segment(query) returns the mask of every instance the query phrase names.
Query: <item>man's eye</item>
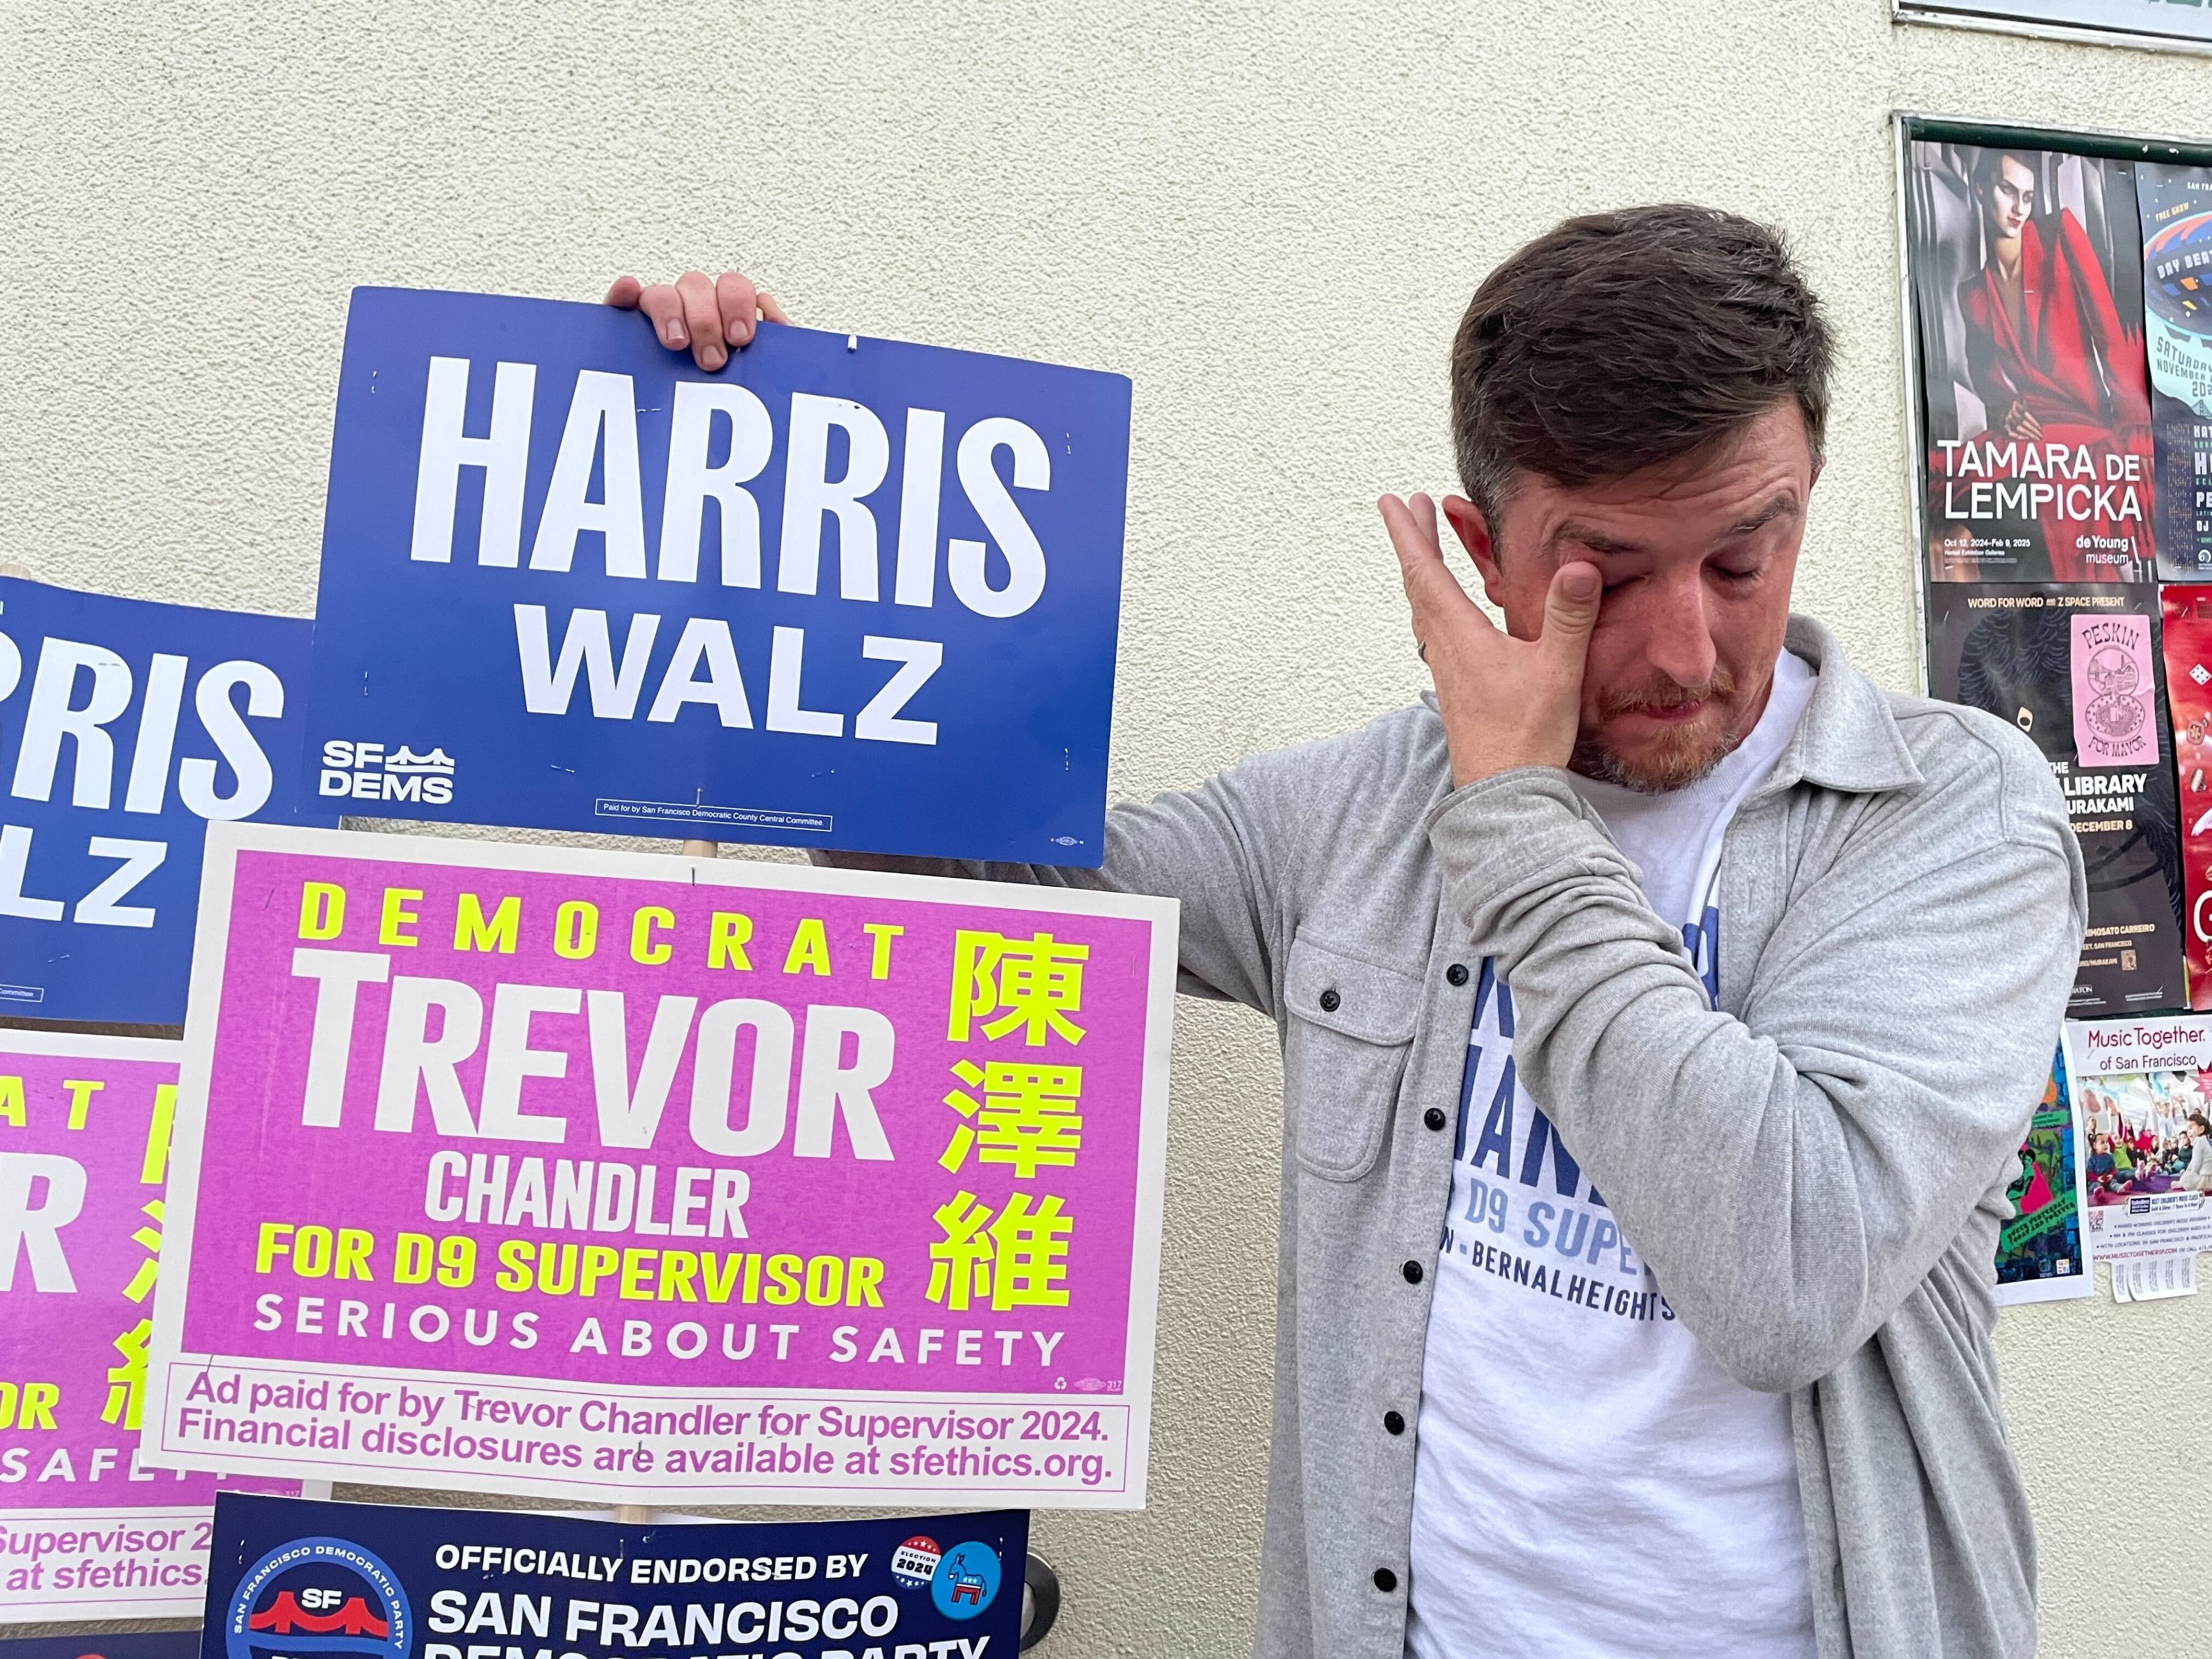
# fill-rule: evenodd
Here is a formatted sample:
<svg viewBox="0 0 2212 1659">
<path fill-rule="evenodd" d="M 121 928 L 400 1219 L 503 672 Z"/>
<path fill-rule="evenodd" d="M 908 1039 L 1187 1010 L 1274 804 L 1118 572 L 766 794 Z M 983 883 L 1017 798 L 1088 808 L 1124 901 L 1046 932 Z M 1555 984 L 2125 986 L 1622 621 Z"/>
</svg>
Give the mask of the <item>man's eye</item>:
<svg viewBox="0 0 2212 1659">
<path fill-rule="evenodd" d="M 1717 577 L 1723 582 L 1739 584 L 1748 582 L 1756 579 L 1760 574 L 1760 568 L 1757 565 L 1740 568 L 1717 565 L 1711 568 Z"/>
</svg>

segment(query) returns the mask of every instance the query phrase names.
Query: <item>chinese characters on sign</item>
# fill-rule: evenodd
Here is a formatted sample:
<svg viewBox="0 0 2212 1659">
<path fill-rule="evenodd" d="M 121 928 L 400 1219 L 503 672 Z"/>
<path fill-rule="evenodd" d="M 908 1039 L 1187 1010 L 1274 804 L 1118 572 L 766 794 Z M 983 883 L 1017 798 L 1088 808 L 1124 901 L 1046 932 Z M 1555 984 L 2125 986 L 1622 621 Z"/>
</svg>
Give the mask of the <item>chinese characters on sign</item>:
<svg viewBox="0 0 2212 1659">
<path fill-rule="evenodd" d="M 152 1304 L 164 1243 L 164 1190 L 177 1093 L 178 1044 L 0 1030 L 0 1622 L 133 1613 L 167 1616 L 197 1613 L 204 1594 L 214 1475 L 155 1471 L 138 1456 Z M 248 1488 L 296 1493 L 297 1482 L 260 1480 Z"/>
<path fill-rule="evenodd" d="M 983 1045 L 981 1055 L 956 1060 L 949 1069 L 961 1085 L 944 1097 L 960 1118 L 939 1162 L 947 1171 L 960 1175 L 969 1164 L 1007 1166 L 1017 1182 L 1034 1183 L 1042 1168 L 1073 1168 L 1082 1145 L 1082 1066 L 996 1055 L 991 1049 L 1003 1042 L 1027 1048 L 1072 1048 L 1085 1034 L 1071 1016 L 1081 1012 L 1087 945 L 1057 941 L 1049 932 L 1016 940 L 994 932 L 961 930 L 956 934 L 947 1037 L 953 1042 Z M 966 1311 L 972 1297 L 1000 1311 L 1024 1306 L 1066 1306 L 1066 1260 L 1075 1221 L 1058 1194 L 1035 1194 L 1024 1185 L 1005 1195 L 996 1213 L 963 1185 L 933 1213 L 945 1237 L 933 1246 L 928 1297 L 956 1311 Z"/>
</svg>

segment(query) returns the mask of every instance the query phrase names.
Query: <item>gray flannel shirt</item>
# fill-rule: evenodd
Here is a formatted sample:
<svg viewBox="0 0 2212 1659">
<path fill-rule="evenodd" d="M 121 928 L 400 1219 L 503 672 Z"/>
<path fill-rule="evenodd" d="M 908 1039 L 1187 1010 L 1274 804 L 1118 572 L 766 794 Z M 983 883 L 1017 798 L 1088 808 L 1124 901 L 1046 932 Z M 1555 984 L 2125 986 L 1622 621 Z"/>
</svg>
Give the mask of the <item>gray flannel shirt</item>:
<svg viewBox="0 0 2212 1659">
<path fill-rule="evenodd" d="M 1739 809 L 1723 847 L 1717 1010 L 1600 822 L 1555 769 L 1517 769 L 1454 791 L 1442 723 L 1431 705 L 1405 709 L 1344 736 L 1246 759 L 1194 789 L 1113 810 L 1103 871 L 932 863 L 939 872 L 1168 895 L 1181 901 L 1184 988 L 1243 1001 L 1278 1023 L 1286 1075 L 1273 1430 L 1256 1651 L 1259 1659 L 1401 1659 L 1425 1332 L 1477 979 L 1486 956 L 1514 988 L 1516 1068 L 1686 1322 L 1723 1368 L 1751 1388 L 1790 1393 L 1820 1659 L 2010 1659 L 2034 1650 L 2033 1534 L 2002 1418 L 1990 1335 L 1995 1240 L 2021 1136 L 2046 1079 L 2087 921 L 2082 868 L 2057 786 L 2023 735 L 1980 712 L 1881 691 L 1851 667 L 1825 627 L 1796 617 L 1788 642 L 1820 673 L 1814 699 L 1770 778 Z M 1412 1419 L 1411 1433 L 1386 1431 L 1388 1410 Z"/>
</svg>

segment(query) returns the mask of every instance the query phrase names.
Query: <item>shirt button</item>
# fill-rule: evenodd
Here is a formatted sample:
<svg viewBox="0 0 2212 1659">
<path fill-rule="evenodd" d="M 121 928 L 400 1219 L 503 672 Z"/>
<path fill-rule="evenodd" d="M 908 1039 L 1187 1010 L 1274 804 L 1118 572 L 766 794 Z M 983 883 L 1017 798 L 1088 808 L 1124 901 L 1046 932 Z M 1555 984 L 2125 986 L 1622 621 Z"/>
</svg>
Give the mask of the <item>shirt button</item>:
<svg viewBox="0 0 2212 1659">
<path fill-rule="evenodd" d="M 1454 963 L 1447 969 L 1446 976 L 1448 982 L 1455 987 L 1462 986 L 1468 981 L 1469 975 L 1468 969 L 1462 964 Z"/>
<path fill-rule="evenodd" d="M 1386 1593 L 1395 1591 L 1397 1584 L 1397 1577 L 1393 1571 L 1386 1567 L 1376 1569 L 1373 1577 L 1373 1581 L 1377 1589 Z"/>
<path fill-rule="evenodd" d="M 1441 1131 L 1447 1126 L 1447 1115 L 1439 1108 L 1431 1107 L 1425 1111 L 1423 1121 L 1431 1131 Z"/>
<path fill-rule="evenodd" d="M 1417 1261 L 1407 1261 L 1403 1265 L 1401 1271 L 1407 1284 L 1417 1285 L 1422 1281 L 1424 1275 L 1422 1265 Z"/>
<path fill-rule="evenodd" d="M 1395 1409 L 1385 1412 L 1383 1419 L 1383 1425 L 1387 1431 L 1394 1437 L 1403 1434 L 1406 1425 L 1405 1418 Z"/>
<path fill-rule="evenodd" d="M 1321 992 L 1318 1000 L 1319 1005 L 1323 1012 L 1334 1012 L 1340 1007 L 1341 999 L 1337 990 L 1332 987 Z"/>
</svg>

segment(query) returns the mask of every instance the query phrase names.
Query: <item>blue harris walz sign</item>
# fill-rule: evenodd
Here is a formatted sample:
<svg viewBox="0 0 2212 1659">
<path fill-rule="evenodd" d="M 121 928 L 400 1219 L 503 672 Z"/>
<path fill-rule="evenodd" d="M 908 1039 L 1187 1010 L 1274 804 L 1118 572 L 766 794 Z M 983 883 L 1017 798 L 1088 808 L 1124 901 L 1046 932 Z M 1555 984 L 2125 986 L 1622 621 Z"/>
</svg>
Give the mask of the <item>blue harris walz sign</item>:
<svg viewBox="0 0 2212 1659">
<path fill-rule="evenodd" d="M 356 814 L 1088 866 L 1100 863 L 1124 520 L 1130 389 L 1122 376 L 771 325 L 716 374 L 659 347 L 644 318 L 594 305 L 364 288 L 354 293 L 341 374 L 319 593 L 308 749 L 321 799 Z"/>
<path fill-rule="evenodd" d="M 295 821 L 312 624 L 303 620 L 143 602 L 0 578 L 0 1018 L 155 1024 L 183 1023 L 206 820 Z M 337 816 L 309 804 L 302 822 L 331 824 Z"/>
<path fill-rule="evenodd" d="M 1020 1510 L 854 1522 L 616 1523 L 547 1514 L 325 1503 L 220 1493 L 216 1498 L 202 1659 L 573 1659 L 618 1655 L 683 1659 L 1015 1659 L 1019 1647 L 1029 1516 Z"/>
</svg>

